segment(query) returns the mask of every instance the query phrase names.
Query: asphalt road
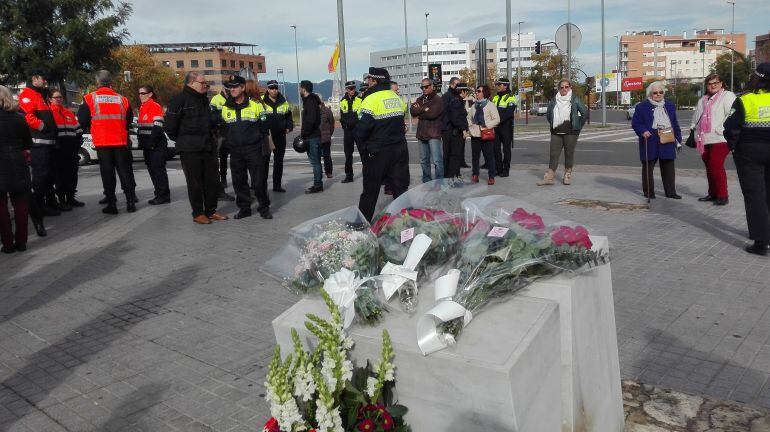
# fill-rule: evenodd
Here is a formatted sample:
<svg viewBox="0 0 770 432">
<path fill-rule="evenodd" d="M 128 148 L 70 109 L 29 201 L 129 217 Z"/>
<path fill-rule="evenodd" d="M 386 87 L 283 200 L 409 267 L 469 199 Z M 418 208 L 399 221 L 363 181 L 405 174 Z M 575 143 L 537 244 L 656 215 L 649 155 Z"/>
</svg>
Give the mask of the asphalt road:
<svg viewBox="0 0 770 432">
<path fill-rule="evenodd" d="M 576 165 L 621 166 L 639 166 L 639 146 L 636 136 L 630 127 L 630 121 L 626 119 L 626 111 L 608 110 L 607 116 L 608 129 L 598 128 L 601 116 L 601 110 L 591 110 L 591 123 L 581 134 L 576 152 Z M 530 117 L 529 125 L 525 125 L 523 119 L 517 121 L 512 160 L 514 164 L 547 164 L 550 135 L 545 128 L 546 122 L 544 117 Z M 343 131 L 338 128 L 333 135 L 332 146 L 332 156 L 335 172 L 340 174 L 344 164 Z M 699 155 L 692 149 L 684 147 L 677 158 L 677 168 L 700 169 L 704 167 Z M 295 153 L 290 147 L 286 154 L 285 163 L 286 167 L 297 166 L 307 166 L 307 155 Z M 412 133 L 408 137 L 411 164 L 419 164 L 419 144 Z M 683 136 L 686 140 L 692 111 L 678 111 L 679 123 L 684 126 Z M 466 142 L 466 161 L 470 164 L 470 140 Z M 725 165 L 727 169 L 735 170 L 732 158 L 728 157 Z M 169 168 L 180 168 L 178 158 L 169 162 Z M 98 172 L 97 165 L 83 168 L 87 172 Z M 136 170 L 144 167 L 142 161 L 136 161 Z M 289 148 L 292 140 L 295 134 L 289 134 Z M 356 165 L 360 163 L 356 155 Z"/>
</svg>

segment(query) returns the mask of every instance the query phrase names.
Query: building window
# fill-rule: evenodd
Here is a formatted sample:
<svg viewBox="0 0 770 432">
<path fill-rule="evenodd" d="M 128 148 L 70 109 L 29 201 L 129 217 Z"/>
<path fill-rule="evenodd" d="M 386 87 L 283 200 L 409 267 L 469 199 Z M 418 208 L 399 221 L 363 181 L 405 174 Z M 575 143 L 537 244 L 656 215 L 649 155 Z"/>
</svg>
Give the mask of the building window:
<svg viewBox="0 0 770 432">
<path fill-rule="evenodd" d="M 209 59 L 206 59 L 205 62 L 205 67 L 209 68 L 213 68 L 213 60 Z"/>
<path fill-rule="evenodd" d="M 177 60 L 176 63 L 176 67 L 179 68 L 184 68 L 184 61 L 182 60 Z"/>
<path fill-rule="evenodd" d="M 198 60 L 191 60 L 191 68 L 197 68 L 199 67 L 199 63 Z"/>
<path fill-rule="evenodd" d="M 163 66 L 168 67 L 170 67 L 170 63 L 171 65 L 170 61 L 164 61 L 162 62 Z"/>
<path fill-rule="evenodd" d="M 222 68 L 227 67 L 227 60 L 221 60 L 221 66 Z"/>
<path fill-rule="evenodd" d="M 236 66 L 236 62 L 235 60 L 231 60 L 230 62 L 230 66 L 231 68 L 235 68 Z"/>
<path fill-rule="evenodd" d="M 263 68 L 263 66 L 261 62 L 258 62 L 257 65 L 257 71 L 261 71 Z"/>
<path fill-rule="evenodd" d="M 244 61 L 240 61 L 239 63 L 240 69 L 243 69 L 245 67 L 245 63 Z"/>
<path fill-rule="evenodd" d="M 254 64 L 253 62 L 249 62 L 249 69 L 254 70 Z"/>
</svg>

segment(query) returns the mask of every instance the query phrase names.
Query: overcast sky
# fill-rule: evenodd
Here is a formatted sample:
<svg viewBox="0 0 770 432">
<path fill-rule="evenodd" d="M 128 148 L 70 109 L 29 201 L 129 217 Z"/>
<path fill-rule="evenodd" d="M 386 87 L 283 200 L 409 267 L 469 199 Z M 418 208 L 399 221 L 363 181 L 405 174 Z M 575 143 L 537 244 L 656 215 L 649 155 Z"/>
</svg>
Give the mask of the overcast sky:
<svg viewBox="0 0 770 432">
<path fill-rule="evenodd" d="M 134 12 L 127 26 L 131 35 L 128 42 L 147 43 L 177 43 L 181 42 L 228 41 L 258 44 L 258 51 L 266 56 L 267 79 L 274 78 L 278 67 L 286 70 L 286 81 L 296 79 L 293 24 L 297 27 L 301 79 L 317 81 L 329 78 L 327 64 L 337 40 L 336 0 L 264 0 L 220 3 L 207 0 L 132 0 Z M 723 0 L 605 0 L 607 71 L 615 67 L 617 46 L 613 35 L 652 29 L 667 29 L 670 34 L 692 33 L 694 28 L 724 28 L 728 33 L 731 25 L 731 6 Z M 429 12 L 430 37 L 441 37 L 452 34 L 470 43 L 481 37 L 495 40 L 505 33 L 505 0 L 444 1 L 430 0 L 407 0 L 409 46 L 415 46 L 425 39 L 425 12 Z M 369 2 L 344 0 L 344 9 L 348 76 L 360 78 L 369 66 L 369 52 L 404 47 L 403 0 Z M 575 54 L 588 74 L 601 72 L 601 0 L 571 0 L 572 20 L 582 31 L 583 42 Z M 524 21 L 522 32 L 534 32 L 537 39 L 553 40 L 556 28 L 567 20 L 567 0 L 518 2 L 513 0 L 513 33 L 517 31 L 516 21 Z M 748 33 L 748 49 L 754 49 L 754 36 L 770 32 L 770 0 L 735 0 L 735 31 Z"/>
</svg>

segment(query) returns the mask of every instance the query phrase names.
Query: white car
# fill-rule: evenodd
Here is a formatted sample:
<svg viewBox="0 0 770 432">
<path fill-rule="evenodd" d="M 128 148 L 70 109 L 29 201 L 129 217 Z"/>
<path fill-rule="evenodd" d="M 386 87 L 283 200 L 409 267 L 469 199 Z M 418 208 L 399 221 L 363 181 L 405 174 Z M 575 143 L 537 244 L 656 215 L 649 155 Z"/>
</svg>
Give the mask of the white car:
<svg viewBox="0 0 770 432">
<path fill-rule="evenodd" d="M 79 159 L 79 165 L 84 166 L 98 161 L 98 155 L 92 143 L 92 138 L 90 134 L 83 134 L 83 143 L 78 153 Z M 132 155 L 135 160 L 143 160 L 143 151 L 139 149 L 137 136 L 136 133 L 136 125 L 132 125 L 129 131 L 129 135 L 131 146 Z M 169 159 L 173 159 L 176 155 L 175 142 L 167 137 Z"/>
<path fill-rule="evenodd" d="M 547 114 L 548 104 L 546 103 L 536 103 L 538 104 L 533 104 L 532 108 L 530 110 L 530 114 L 532 115 L 543 116 Z"/>
<path fill-rule="evenodd" d="M 635 104 L 633 105 L 627 109 L 626 113 L 627 115 L 627 120 L 631 120 L 633 117 L 635 113 L 635 109 L 637 104 Z"/>
</svg>

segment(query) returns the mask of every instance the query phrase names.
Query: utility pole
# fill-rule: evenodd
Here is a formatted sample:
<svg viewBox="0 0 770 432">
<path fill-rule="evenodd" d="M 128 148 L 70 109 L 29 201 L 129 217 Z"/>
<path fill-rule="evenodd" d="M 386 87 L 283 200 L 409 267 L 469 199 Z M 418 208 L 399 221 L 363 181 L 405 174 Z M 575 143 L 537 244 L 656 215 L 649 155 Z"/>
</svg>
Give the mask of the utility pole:
<svg viewBox="0 0 770 432">
<path fill-rule="evenodd" d="M 298 104 L 300 108 L 299 112 L 300 122 L 300 126 L 302 123 L 302 105 L 303 105 L 301 96 L 300 91 L 300 77 L 298 55 L 297 32 L 297 27 L 298 26 L 294 25 L 289 26 L 294 29 L 295 53 L 296 66 L 297 80 L 297 86 Z"/>
<path fill-rule="evenodd" d="M 405 62 L 407 73 L 406 84 L 407 102 L 407 106 L 411 108 L 411 101 L 410 94 L 411 96 L 410 83 L 411 77 L 409 60 L 408 37 L 407 12 L 406 4 L 406 0 L 403 0 L 404 20 L 405 49 Z M 407 109 L 408 120 L 409 122 L 408 128 L 410 133 L 413 131 L 412 122 L 411 109 Z M 421 57 L 420 60 L 421 63 Z"/>
<path fill-rule="evenodd" d="M 731 50 L 731 63 L 730 86 L 730 91 L 735 92 L 734 85 L 734 34 L 735 12 L 735 0 L 728 0 L 727 3 L 732 5 L 732 16 L 731 39 L 730 43 L 733 50 Z"/>
<path fill-rule="evenodd" d="M 518 60 L 517 75 L 517 85 L 518 101 L 521 105 L 521 93 L 522 95 L 521 86 L 521 39 L 521 25 L 525 21 L 518 21 L 518 43 L 517 56 Z"/>
<path fill-rule="evenodd" d="M 616 85 L 616 105 L 619 109 L 620 105 L 620 85 L 622 77 L 620 69 L 621 60 L 620 59 L 620 36 L 618 35 L 613 36 L 617 39 L 617 50 Z"/>
<path fill-rule="evenodd" d="M 601 26 L 602 48 L 602 76 L 601 80 L 602 96 L 602 126 L 606 126 L 606 112 L 607 86 L 604 85 L 605 81 L 605 74 L 606 70 L 605 59 L 605 46 L 606 42 L 605 29 L 605 10 L 604 5 L 605 1 L 603 0 L 601 2 Z"/>
<path fill-rule="evenodd" d="M 567 15 L 568 13 L 567 28 L 567 75 L 566 79 L 571 81 L 571 59 L 572 51 L 571 28 L 571 2 L 572 1 L 568 0 Z M 603 6 L 602 8 L 602 15 L 603 13 Z M 603 26 L 603 19 L 602 24 Z"/>
<path fill-rule="evenodd" d="M 337 0 L 338 24 L 338 34 L 340 50 L 340 77 L 342 85 L 347 81 L 346 60 L 346 52 L 345 41 L 344 28 L 343 5 L 343 0 Z"/>
<path fill-rule="evenodd" d="M 429 51 L 429 39 L 428 18 L 429 14 L 427 11 L 425 14 L 426 40 L 426 60 L 428 75 L 429 78 L 430 76 L 430 72 Z"/>
<path fill-rule="evenodd" d="M 511 38 L 512 34 L 511 23 L 512 17 L 511 4 L 511 0 L 506 0 L 506 69 L 507 67 L 506 74 L 510 85 L 512 81 L 512 70 L 511 47 Z"/>
</svg>

